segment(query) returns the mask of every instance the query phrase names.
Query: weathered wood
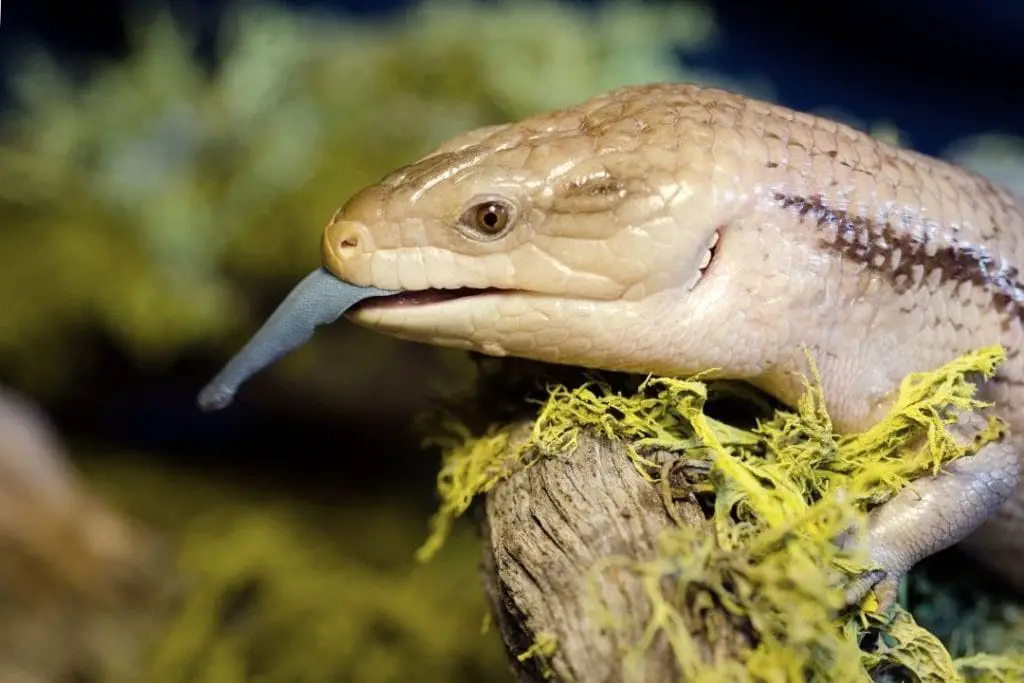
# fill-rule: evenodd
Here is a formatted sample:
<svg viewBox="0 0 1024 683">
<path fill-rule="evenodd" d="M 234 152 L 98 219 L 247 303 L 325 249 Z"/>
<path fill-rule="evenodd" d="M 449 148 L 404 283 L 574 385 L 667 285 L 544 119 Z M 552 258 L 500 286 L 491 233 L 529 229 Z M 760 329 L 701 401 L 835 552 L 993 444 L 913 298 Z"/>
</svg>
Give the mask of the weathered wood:
<svg viewBox="0 0 1024 683">
<path fill-rule="evenodd" d="M 678 681 L 681 675 L 667 641 L 659 635 L 633 670 L 625 665 L 623 653 L 635 647 L 651 614 L 651 606 L 637 575 L 616 567 L 597 574 L 591 571 L 595 563 L 614 554 L 642 561 L 656 558 L 658 535 L 674 524 L 707 524 L 696 502 L 668 502 L 660 487 L 641 477 L 622 446 L 605 439 L 582 435 L 576 452 L 562 457 L 546 458 L 512 475 L 486 496 L 481 522 L 484 540 L 482 567 L 483 579 L 499 628 L 520 683 L 546 681 L 585 683 L 617 683 L 621 681 Z M 745 642 L 743 635 L 723 618 L 714 647 L 705 642 L 702 654 L 705 658 L 731 656 L 728 650 Z M 518 662 L 517 658 L 542 634 L 556 637 L 555 655 Z M 597 611 L 604 604 L 619 622 L 610 630 Z"/>
</svg>

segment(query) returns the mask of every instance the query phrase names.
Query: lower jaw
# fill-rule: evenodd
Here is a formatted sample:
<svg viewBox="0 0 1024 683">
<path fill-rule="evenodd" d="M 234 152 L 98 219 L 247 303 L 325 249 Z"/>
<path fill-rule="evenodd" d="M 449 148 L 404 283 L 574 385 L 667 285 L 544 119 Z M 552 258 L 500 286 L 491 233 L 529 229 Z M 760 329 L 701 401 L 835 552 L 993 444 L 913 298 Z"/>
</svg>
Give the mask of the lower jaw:
<svg viewBox="0 0 1024 683">
<path fill-rule="evenodd" d="M 615 319 L 618 309 L 604 310 L 600 305 L 616 303 L 553 297 L 515 290 L 482 289 L 478 290 L 442 290 L 440 296 L 432 292 L 417 292 L 367 299 L 347 315 L 350 322 L 396 339 L 452 349 L 476 352 L 495 357 L 512 356 L 541 362 L 626 372 L 648 372 L 647 366 L 666 366 L 672 364 L 661 358 L 634 358 L 628 348 L 623 348 L 625 356 L 615 353 L 616 344 L 603 339 L 608 324 Z M 553 342 L 551 332 L 557 327 L 576 329 Z"/>
<path fill-rule="evenodd" d="M 346 312 L 345 317 L 352 323 L 398 339 L 445 347 L 469 350 L 478 348 L 480 343 L 476 338 L 480 331 L 477 327 L 481 311 L 496 311 L 497 299 L 506 300 L 517 293 L 513 290 L 460 288 L 456 289 L 434 289 L 404 292 L 388 296 L 372 297 L 361 301 Z"/>
<path fill-rule="evenodd" d="M 367 299 L 352 307 L 345 315 L 350 323 L 401 340 L 466 351 L 474 351 L 494 356 L 507 356 L 513 351 L 507 346 L 506 336 L 501 329 L 503 319 L 515 320 L 528 307 L 516 304 L 525 292 L 493 288 L 475 289 L 464 289 L 415 291 Z"/>
</svg>

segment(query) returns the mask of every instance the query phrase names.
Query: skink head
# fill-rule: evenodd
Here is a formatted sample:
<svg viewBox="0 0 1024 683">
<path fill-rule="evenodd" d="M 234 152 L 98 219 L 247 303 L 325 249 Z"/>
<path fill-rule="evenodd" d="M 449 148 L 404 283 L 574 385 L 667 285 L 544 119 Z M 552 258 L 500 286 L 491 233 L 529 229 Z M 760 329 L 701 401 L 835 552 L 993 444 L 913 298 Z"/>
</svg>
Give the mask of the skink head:
<svg viewBox="0 0 1024 683">
<path fill-rule="evenodd" d="M 625 88 L 573 107 L 466 133 L 351 198 L 332 218 L 322 237 L 323 266 L 301 282 L 246 346 L 203 391 L 199 403 L 208 410 L 227 406 L 241 382 L 306 341 L 318 325 L 328 324 L 344 313 L 355 322 L 398 337 L 445 346 L 601 368 L 652 371 L 680 367 L 663 353 L 681 342 L 667 320 L 686 312 L 690 337 L 702 334 L 704 318 L 713 317 L 721 297 L 712 287 L 696 293 L 692 288 L 710 263 L 722 218 L 714 175 L 723 173 L 721 146 L 705 124 L 707 109 L 697 89 L 687 86 Z"/>
<path fill-rule="evenodd" d="M 707 190 L 709 143 L 701 129 L 674 128 L 671 142 L 639 116 L 626 116 L 611 96 L 507 125 L 484 128 L 462 135 L 354 196 L 336 213 L 322 235 L 323 267 L 345 282 L 404 293 L 360 303 L 346 315 L 356 322 L 402 338 L 482 351 L 580 363 L 589 355 L 607 362 L 609 353 L 640 343 L 632 337 L 648 334 L 649 307 L 663 304 L 665 294 L 683 295 L 695 281 L 717 239 L 713 198 Z"/>
</svg>

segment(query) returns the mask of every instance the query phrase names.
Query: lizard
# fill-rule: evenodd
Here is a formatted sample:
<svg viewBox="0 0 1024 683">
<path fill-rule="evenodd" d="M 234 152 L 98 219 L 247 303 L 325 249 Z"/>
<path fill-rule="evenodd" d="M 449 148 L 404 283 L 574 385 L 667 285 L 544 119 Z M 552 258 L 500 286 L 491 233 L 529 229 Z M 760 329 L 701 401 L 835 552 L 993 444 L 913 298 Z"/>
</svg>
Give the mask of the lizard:
<svg viewBox="0 0 1024 683">
<path fill-rule="evenodd" d="M 976 381 L 978 393 L 1009 426 L 1008 435 L 916 482 L 869 514 L 870 557 L 879 570 L 852 583 L 849 599 L 855 602 L 874 588 L 885 606 L 892 603 L 899 579 L 920 560 L 957 543 L 1015 588 L 1024 589 L 1024 487 L 1019 486 L 1024 430 L 1024 287 L 1016 266 L 1024 259 L 1024 213 L 1019 198 L 977 173 L 879 139 L 845 124 L 722 89 L 687 83 L 625 85 L 573 105 L 467 131 L 355 193 L 333 214 L 322 234 L 322 265 L 294 290 L 255 337 L 201 393 L 200 406 L 208 410 L 225 407 L 240 382 L 308 339 L 315 327 L 341 317 L 399 339 L 585 368 L 680 377 L 695 374 L 745 381 L 794 406 L 805 388 L 800 378 L 808 349 L 815 359 L 828 412 L 838 433 L 867 429 L 885 414 L 902 379 L 986 345 L 1002 344 L 1007 358 L 993 377 Z M 966 440 L 981 417 L 968 414 L 950 428 Z"/>
</svg>

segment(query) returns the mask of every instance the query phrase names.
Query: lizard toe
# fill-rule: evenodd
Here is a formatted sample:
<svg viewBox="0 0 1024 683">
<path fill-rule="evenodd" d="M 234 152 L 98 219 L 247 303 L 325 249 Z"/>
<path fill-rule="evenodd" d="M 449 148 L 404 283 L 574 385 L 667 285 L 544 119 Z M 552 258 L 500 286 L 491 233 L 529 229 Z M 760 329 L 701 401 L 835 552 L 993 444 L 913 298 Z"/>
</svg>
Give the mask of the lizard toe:
<svg viewBox="0 0 1024 683">
<path fill-rule="evenodd" d="M 846 611 L 857 606 L 873 591 L 878 602 L 877 612 L 885 613 L 896 603 L 901 576 L 881 569 L 866 572 L 857 577 L 847 586 L 844 597 L 844 607 Z"/>
</svg>

